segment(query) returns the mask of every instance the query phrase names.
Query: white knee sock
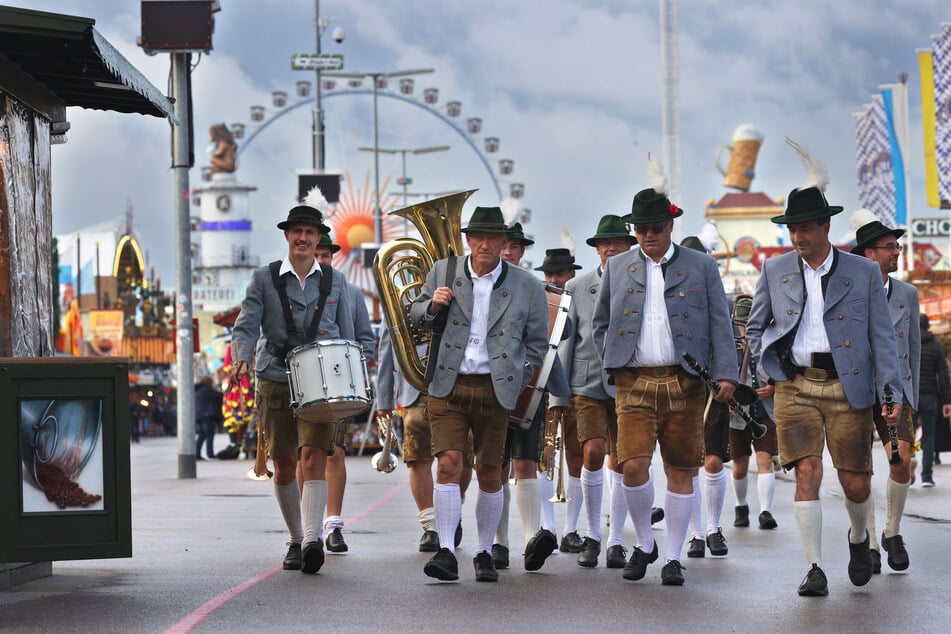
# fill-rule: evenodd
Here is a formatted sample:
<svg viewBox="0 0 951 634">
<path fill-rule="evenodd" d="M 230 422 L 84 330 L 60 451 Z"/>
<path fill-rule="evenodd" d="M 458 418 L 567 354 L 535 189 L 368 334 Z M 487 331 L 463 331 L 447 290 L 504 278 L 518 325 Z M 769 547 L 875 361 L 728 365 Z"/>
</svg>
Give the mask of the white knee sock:
<svg viewBox="0 0 951 634">
<path fill-rule="evenodd" d="M 607 545 L 608 547 L 622 544 L 622 535 L 628 512 L 627 504 L 622 487 L 623 479 L 623 474 L 612 471 L 609 471 L 609 477 L 612 482 L 610 502 L 610 523 L 609 536 Z"/>
<path fill-rule="evenodd" d="M 629 487 L 622 484 L 622 488 L 630 516 L 637 535 L 636 546 L 646 553 L 651 553 L 654 543 L 651 527 L 650 517 L 655 497 L 653 483 L 649 481 L 645 484 L 635 487 Z"/>
<path fill-rule="evenodd" d="M 883 534 L 887 537 L 893 537 L 900 533 L 900 523 L 909 489 L 910 483 L 901 484 L 896 482 L 889 477 L 886 484 L 886 522 Z"/>
<path fill-rule="evenodd" d="M 457 527 L 461 518 L 462 501 L 460 495 L 460 487 L 456 483 L 444 484 L 434 483 L 434 507 L 437 531 L 441 548 L 448 548 L 451 552 L 455 552 L 454 540 Z"/>
<path fill-rule="evenodd" d="M 711 473 L 703 469 L 705 490 L 704 495 L 706 499 L 707 519 L 707 524 L 706 531 L 708 535 L 716 532 L 721 528 L 720 523 L 726 488 L 726 471 L 722 470 L 717 473 Z"/>
<path fill-rule="evenodd" d="M 771 511 L 775 487 L 776 477 L 773 471 L 761 472 L 757 474 L 757 488 L 760 506 L 760 511 Z"/>
<path fill-rule="evenodd" d="M 501 518 L 504 494 L 501 490 L 494 493 L 486 492 L 480 489 L 476 506 L 476 518 L 479 541 L 477 552 L 486 552 L 491 553 L 493 536 Z"/>
<path fill-rule="evenodd" d="M 301 494 L 296 479 L 286 485 L 278 485 L 275 480 L 274 490 L 278 505 L 289 532 L 289 539 L 291 543 L 301 544 L 304 536 L 302 524 L 301 505 Z"/>
<path fill-rule="evenodd" d="M 747 497 L 749 478 L 747 474 L 742 479 L 732 478 L 732 482 L 736 501 L 735 506 L 744 506 L 748 505 Z"/>
<path fill-rule="evenodd" d="M 820 500 L 812 500 L 808 501 L 794 501 L 794 511 L 800 530 L 808 565 L 816 564 L 822 568 L 821 547 L 822 519 L 822 510 Z"/>
<path fill-rule="evenodd" d="M 314 541 L 321 541 L 321 534 L 322 520 L 327 501 L 328 491 L 327 480 L 311 480 L 304 482 L 303 492 L 301 496 L 301 500 L 304 528 L 304 544 Z"/>
<path fill-rule="evenodd" d="M 699 475 L 692 478 L 692 483 L 694 494 L 692 501 L 692 505 L 689 525 L 692 538 L 704 540 L 705 534 L 702 524 L 702 514 L 703 498 Z"/>
<path fill-rule="evenodd" d="M 665 561 L 680 560 L 682 549 L 688 529 L 693 503 L 693 497 L 698 493 L 686 494 L 679 494 L 667 491 L 665 498 L 665 519 L 668 530 L 668 536 Z"/>
<path fill-rule="evenodd" d="M 577 525 L 583 502 L 583 492 L 580 478 L 578 478 L 568 475 L 566 481 L 566 496 L 568 499 L 566 511 L 566 518 L 565 533 L 577 532 Z"/>
<path fill-rule="evenodd" d="M 523 530 L 525 543 L 539 530 L 541 521 L 540 482 L 535 478 L 516 480 L 516 498 Z"/>
<path fill-rule="evenodd" d="M 596 541 L 601 542 L 601 510 L 603 494 L 603 468 L 591 471 L 583 467 L 580 478 L 584 496 L 588 526 L 586 536 Z"/>
<path fill-rule="evenodd" d="M 555 491 L 555 482 L 548 480 L 547 474 L 543 472 L 539 472 L 537 478 L 540 484 L 540 499 L 542 514 L 542 527 L 557 535 L 554 514 L 554 503 L 550 500 L 554 497 Z"/>
<path fill-rule="evenodd" d="M 509 542 L 508 528 L 509 526 L 509 514 L 511 499 L 511 493 L 509 481 L 505 480 L 502 485 L 502 509 L 499 523 L 495 531 L 494 543 L 509 547 Z"/>
<path fill-rule="evenodd" d="M 342 529 L 344 526 L 344 522 L 341 516 L 337 515 L 331 515 L 333 516 L 328 516 L 324 519 L 323 524 L 325 533 L 329 533 L 336 528 Z"/>
<path fill-rule="evenodd" d="M 420 510 L 417 515 L 417 518 L 424 531 L 436 531 L 435 509 L 432 507 Z"/>
<path fill-rule="evenodd" d="M 880 545 L 877 538 L 876 517 L 876 511 L 874 497 L 874 491 L 872 491 L 869 496 L 869 512 L 867 524 L 867 532 L 868 530 L 870 550 L 880 550 Z"/>
<path fill-rule="evenodd" d="M 845 505 L 851 522 L 851 526 L 849 534 L 849 542 L 853 544 L 857 544 L 865 541 L 866 536 L 869 512 L 871 507 L 870 500 L 868 498 L 863 502 L 857 503 L 845 498 Z"/>
</svg>

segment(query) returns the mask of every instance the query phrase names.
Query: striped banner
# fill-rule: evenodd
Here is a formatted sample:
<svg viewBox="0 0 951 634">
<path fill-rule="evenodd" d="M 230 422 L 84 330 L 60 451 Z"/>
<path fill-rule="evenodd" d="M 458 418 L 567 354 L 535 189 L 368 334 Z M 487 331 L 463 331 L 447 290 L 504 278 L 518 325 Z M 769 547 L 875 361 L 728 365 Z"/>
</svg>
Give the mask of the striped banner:
<svg viewBox="0 0 951 634">
<path fill-rule="evenodd" d="M 894 185 L 894 218 L 895 224 L 889 226 L 903 226 L 907 224 L 908 212 L 908 194 L 906 184 L 905 157 L 907 153 L 908 141 L 908 133 L 905 124 L 907 117 L 906 107 L 907 101 L 907 88 L 902 84 L 890 84 L 882 87 L 881 93 L 886 125 L 889 139 L 892 173 L 892 178 Z"/>
<path fill-rule="evenodd" d="M 936 115 L 936 159 L 939 178 L 939 196 L 943 207 L 948 206 L 951 201 L 951 109 L 949 105 L 951 101 L 951 24 L 943 24 L 941 34 L 933 39 L 934 106 Z"/>
<path fill-rule="evenodd" d="M 895 202 L 896 198 L 894 174 L 891 161 L 891 145 L 882 95 L 873 95 L 871 104 L 867 104 L 863 112 L 856 116 L 856 164 L 860 206 L 870 210 L 882 222 L 888 226 L 895 226 Z"/>
</svg>

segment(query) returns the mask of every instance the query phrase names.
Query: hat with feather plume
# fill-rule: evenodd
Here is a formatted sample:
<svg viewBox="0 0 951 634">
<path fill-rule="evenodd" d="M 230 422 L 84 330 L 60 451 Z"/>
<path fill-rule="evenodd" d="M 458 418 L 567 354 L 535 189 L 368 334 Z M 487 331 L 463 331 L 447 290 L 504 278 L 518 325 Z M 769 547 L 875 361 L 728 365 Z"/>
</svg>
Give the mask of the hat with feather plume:
<svg viewBox="0 0 951 634">
<path fill-rule="evenodd" d="M 824 164 L 813 158 L 807 150 L 787 136 L 786 143 L 796 151 L 807 173 L 807 181 L 801 186 L 791 191 L 787 199 L 787 205 L 784 215 L 772 217 L 771 222 L 778 224 L 792 224 L 803 223 L 828 218 L 843 211 L 843 206 L 830 206 L 825 197 L 825 191 L 829 183 L 828 171 Z"/>
<path fill-rule="evenodd" d="M 547 249 L 545 257 L 541 266 L 535 268 L 536 271 L 549 272 L 568 270 L 579 270 L 583 267 L 575 263 L 574 252 L 574 242 L 567 228 L 562 226 L 562 248 Z"/>
<path fill-rule="evenodd" d="M 331 229 L 323 223 L 323 216 L 329 208 L 329 204 L 318 187 L 314 187 L 307 194 L 301 203 L 290 210 L 286 220 L 277 224 L 278 229 L 286 231 L 295 223 L 304 223 L 316 226 L 321 234 L 329 234 Z"/>
<path fill-rule="evenodd" d="M 660 161 L 648 153 L 648 171 L 651 183 L 651 187 L 641 190 L 634 196 L 631 213 L 623 219 L 632 224 L 643 224 L 662 221 L 679 217 L 684 213 L 682 209 L 672 203 L 667 196 L 667 179 Z"/>
</svg>

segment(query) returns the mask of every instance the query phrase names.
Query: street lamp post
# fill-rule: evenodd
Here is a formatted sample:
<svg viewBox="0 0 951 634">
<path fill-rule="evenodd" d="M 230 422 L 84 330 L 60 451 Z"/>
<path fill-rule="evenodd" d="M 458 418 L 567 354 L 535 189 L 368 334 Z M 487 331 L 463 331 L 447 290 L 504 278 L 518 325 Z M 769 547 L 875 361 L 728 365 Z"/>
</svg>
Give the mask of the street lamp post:
<svg viewBox="0 0 951 634">
<path fill-rule="evenodd" d="M 373 82 L 373 127 L 374 179 L 375 184 L 374 191 L 375 208 L 374 213 L 374 242 L 379 245 L 382 241 L 383 230 L 379 180 L 379 145 L 378 102 L 379 80 L 397 77 L 403 77 L 434 72 L 432 68 L 399 71 L 379 72 L 329 72 L 324 74 L 328 76 L 358 79 L 371 78 Z"/>
</svg>

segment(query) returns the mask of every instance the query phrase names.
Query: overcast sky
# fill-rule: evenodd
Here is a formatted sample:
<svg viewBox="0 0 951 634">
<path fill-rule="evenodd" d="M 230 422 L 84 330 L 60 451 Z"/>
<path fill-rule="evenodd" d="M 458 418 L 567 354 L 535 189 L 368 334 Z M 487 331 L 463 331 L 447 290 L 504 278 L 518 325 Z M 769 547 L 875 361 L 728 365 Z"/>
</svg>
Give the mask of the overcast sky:
<svg viewBox="0 0 951 634">
<path fill-rule="evenodd" d="M 584 244 L 603 213 L 628 214 L 633 193 L 647 186 L 646 153 L 662 154 L 658 2 L 545 0 L 454 2 L 430 0 L 323 0 L 320 11 L 347 32 L 340 46 L 327 33 L 322 42 L 323 51 L 344 53 L 346 71 L 385 71 L 432 67 L 435 73 L 417 79 L 417 89 L 439 87 L 441 113 L 449 99 L 461 100 L 464 117 L 481 116 L 485 134 L 501 138 L 499 157 L 515 160 L 514 180 L 525 184 L 523 204 L 534 212 L 527 230 L 538 242 L 526 255 L 539 264 L 546 248 L 559 246 L 561 225 L 569 227 L 585 270 L 596 264 L 594 250 Z M 725 193 L 713 154 L 740 123 L 755 123 L 765 135 L 752 190 L 783 198 L 804 180 L 803 168 L 782 139 L 790 135 L 828 165 L 831 178 L 828 199 L 847 208 L 832 227 L 836 238 L 848 232 L 848 213 L 857 207 L 853 117 L 879 86 L 908 71 L 911 103 L 911 199 L 913 216 L 940 216 L 924 206 L 920 90 L 915 49 L 930 47 L 930 38 L 951 15 L 947 2 L 924 0 L 908 3 L 879 0 L 714 2 L 682 0 L 679 5 L 681 135 L 683 235 L 699 231 L 706 202 Z M 142 246 L 168 287 L 175 278 L 173 197 L 168 124 L 156 118 L 70 108 L 69 142 L 52 150 L 54 232 L 61 235 L 121 214 L 129 200 Z M 215 17 L 214 52 L 201 58 L 193 74 L 197 166 L 191 173 L 191 187 L 202 186 L 198 166 L 207 162 L 205 135 L 213 122 L 248 122 L 250 104 L 270 105 L 273 89 L 293 90 L 294 82 L 314 75 L 290 69 L 290 54 L 314 50 L 314 2 L 307 0 L 221 0 L 222 10 Z M 259 189 L 252 196 L 254 247 L 263 261 L 282 255 L 287 247 L 274 224 L 285 217 L 296 193 L 295 170 L 311 167 L 310 112 L 303 106 L 268 128 L 241 155 L 238 179 Z M 379 100 L 380 147 L 452 146 L 449 152 L 407 158 L 417 192 L 480 189 L 463 213 L 466 220 L 475 204 L 499 204 L 492 182 L 476 153 L 439 118 L 394 99 Z M 157 86 L 167 93 L 169 55 L 146 56 L 134 43 L 140 32 L 139 2 L 132 0 L 7 0 L 10 5 L 95 18 L 97 29 Z M 349 171 L 355 187 L 364 188 L 373 157 L 356 149 L 372 145 L 372 99 L 344 95 L 325 99 L 328 167 Z M 401 176 L 399 157 L 381 157 L 381 180 Z"/>
</svg>

